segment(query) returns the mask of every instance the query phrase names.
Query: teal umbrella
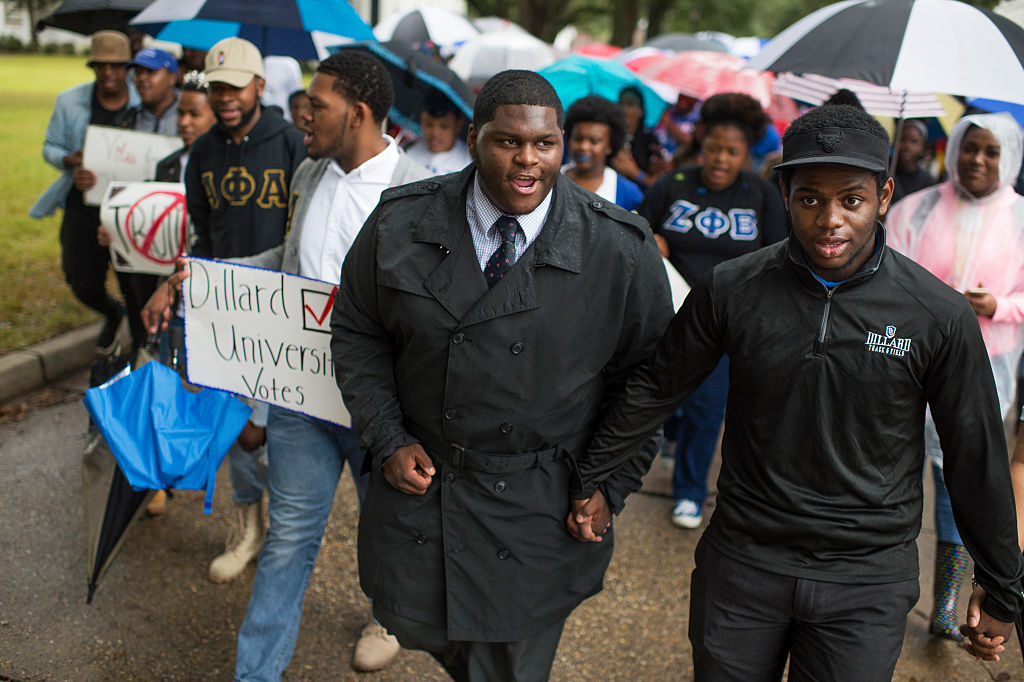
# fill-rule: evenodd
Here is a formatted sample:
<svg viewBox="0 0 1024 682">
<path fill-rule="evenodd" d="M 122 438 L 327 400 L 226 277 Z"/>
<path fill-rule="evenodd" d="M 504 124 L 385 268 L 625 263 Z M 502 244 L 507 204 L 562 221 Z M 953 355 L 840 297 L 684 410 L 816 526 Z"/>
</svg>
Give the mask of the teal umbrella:
<svg viewBox="0 0 1024 682">
<path fill-rule="evenodd" d="M 592 59 L 578 55 L 571 55 L 537 71 L 551 83 L 566 109 L 577 100 L 588 95 L 599 95 L 613 101 L 617 101 L 619 93 L 625 86 L 633 86 L 639 88 L 643 96 L 645 115 L 644 126 L 649 127 L 656 126 L 669 103 L 643 80 L 621 63 L 611 60 Z"/>
</svg>

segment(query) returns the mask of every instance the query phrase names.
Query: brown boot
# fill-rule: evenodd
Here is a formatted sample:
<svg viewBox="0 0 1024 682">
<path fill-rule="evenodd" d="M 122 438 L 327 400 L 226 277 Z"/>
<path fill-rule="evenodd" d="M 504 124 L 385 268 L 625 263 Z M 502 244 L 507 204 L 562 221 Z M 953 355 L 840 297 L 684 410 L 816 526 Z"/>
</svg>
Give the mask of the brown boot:
<svg viewBox="0 0 1024 682">
<path fill-rule="evenodd" d="M 150 516 L 158 516 L 164 514 L 166 510 L 167 493 L 163 490 L 156 490 L 146 506 L 146 513 Z"/>
</svg>

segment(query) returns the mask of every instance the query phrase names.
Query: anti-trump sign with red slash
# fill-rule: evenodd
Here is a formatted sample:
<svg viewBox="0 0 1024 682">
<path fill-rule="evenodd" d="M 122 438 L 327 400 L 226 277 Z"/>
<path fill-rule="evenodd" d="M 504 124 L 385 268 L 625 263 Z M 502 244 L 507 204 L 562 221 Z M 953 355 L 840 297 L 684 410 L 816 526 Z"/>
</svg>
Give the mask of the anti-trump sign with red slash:
<svg viewBox="0 0 1024 682">
<path fill-rule="evenodd" d="M 167 275 L 173 273 L 175 260 L 181 256 L 193 238 L 186 207 L 184 185 L 180 183 L 128 182 L 113 181 L 110 185 L 100 207 L 100 221 L 111 237 L 111 258 L 115 271 Z"/>
<path fill-rule="evenodd" d="M 330 347 L 330 321 L 337 285 L 285 273 L 206 259 L 189 259 L 190 276 L 182 285 L 188 381 L 195 384 L 224 390 L 348 427 L 351 421 L 336 383 Z"/>
</svg>

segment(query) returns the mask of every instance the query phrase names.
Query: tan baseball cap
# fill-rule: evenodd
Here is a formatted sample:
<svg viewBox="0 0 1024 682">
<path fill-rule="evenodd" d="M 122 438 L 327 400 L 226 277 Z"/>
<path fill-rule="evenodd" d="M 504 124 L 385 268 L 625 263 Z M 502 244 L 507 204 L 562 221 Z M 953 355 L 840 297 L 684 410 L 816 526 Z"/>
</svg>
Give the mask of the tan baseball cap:
<svg viewBox="0 0 1024 682">
<path fill-rule="evenodd" d="M 250 83 L 254 77 L 264 77 L 262 57 L 259 50 L 252 42 L 236 37 L 230 37 L 217 42 L 207 53 L 205 64 L 205 72 L 208 83 L 223 82 L 235 87 L 244 87 Z"/>
<path fill-rule="evenodd" d="M 132 56 L 129 38 L 124 34 L 117 31 L 105 30 L 94 33 L 91 37 L 91 42 L 88 65 L 96 63 L 121 63 L 126 64 L 132 61 Z"/>
</svg>

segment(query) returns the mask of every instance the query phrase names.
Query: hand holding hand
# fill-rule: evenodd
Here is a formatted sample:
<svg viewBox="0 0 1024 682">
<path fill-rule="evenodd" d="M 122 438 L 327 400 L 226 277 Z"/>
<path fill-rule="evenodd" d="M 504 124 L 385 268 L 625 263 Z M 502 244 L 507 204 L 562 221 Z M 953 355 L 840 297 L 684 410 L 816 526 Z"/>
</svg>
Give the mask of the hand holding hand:
<svg viewBox="0 0 1024 682">
<path fill-rule="evenodd" d="M 571 535 L 580 542 L 603 542 L 603 536 L 610 527 L 612 514 L 605 497 L 599 489 L 591 498 L 580 500 L 571 500 L 571 507 L 567 522 L 567 527 Z"/>
<path fill-rule="evenodd" d="M 419 443 L 400 447 L 386 460 L 382 468 L 386 480 L 395 489 L 410 495 L 424 495 L 432 482 L 435 470 L 431 459 Z"/>
<path fill-rule="evenodd" d="M 986 594 L 984 589 L 980 585 L 976 585 L 971 595 L 968 608 L 966 623 L 960 627 L 960 632 L 967 638 L 963 644 L 966 651 L 978 660 L 993 661 L 999 661 L 999 655 L 1004 649 L 1003 645 L 1013 630 L 1014 624 L 1000 621 L 987 614 L 981 606 Z"/>
</svg>

